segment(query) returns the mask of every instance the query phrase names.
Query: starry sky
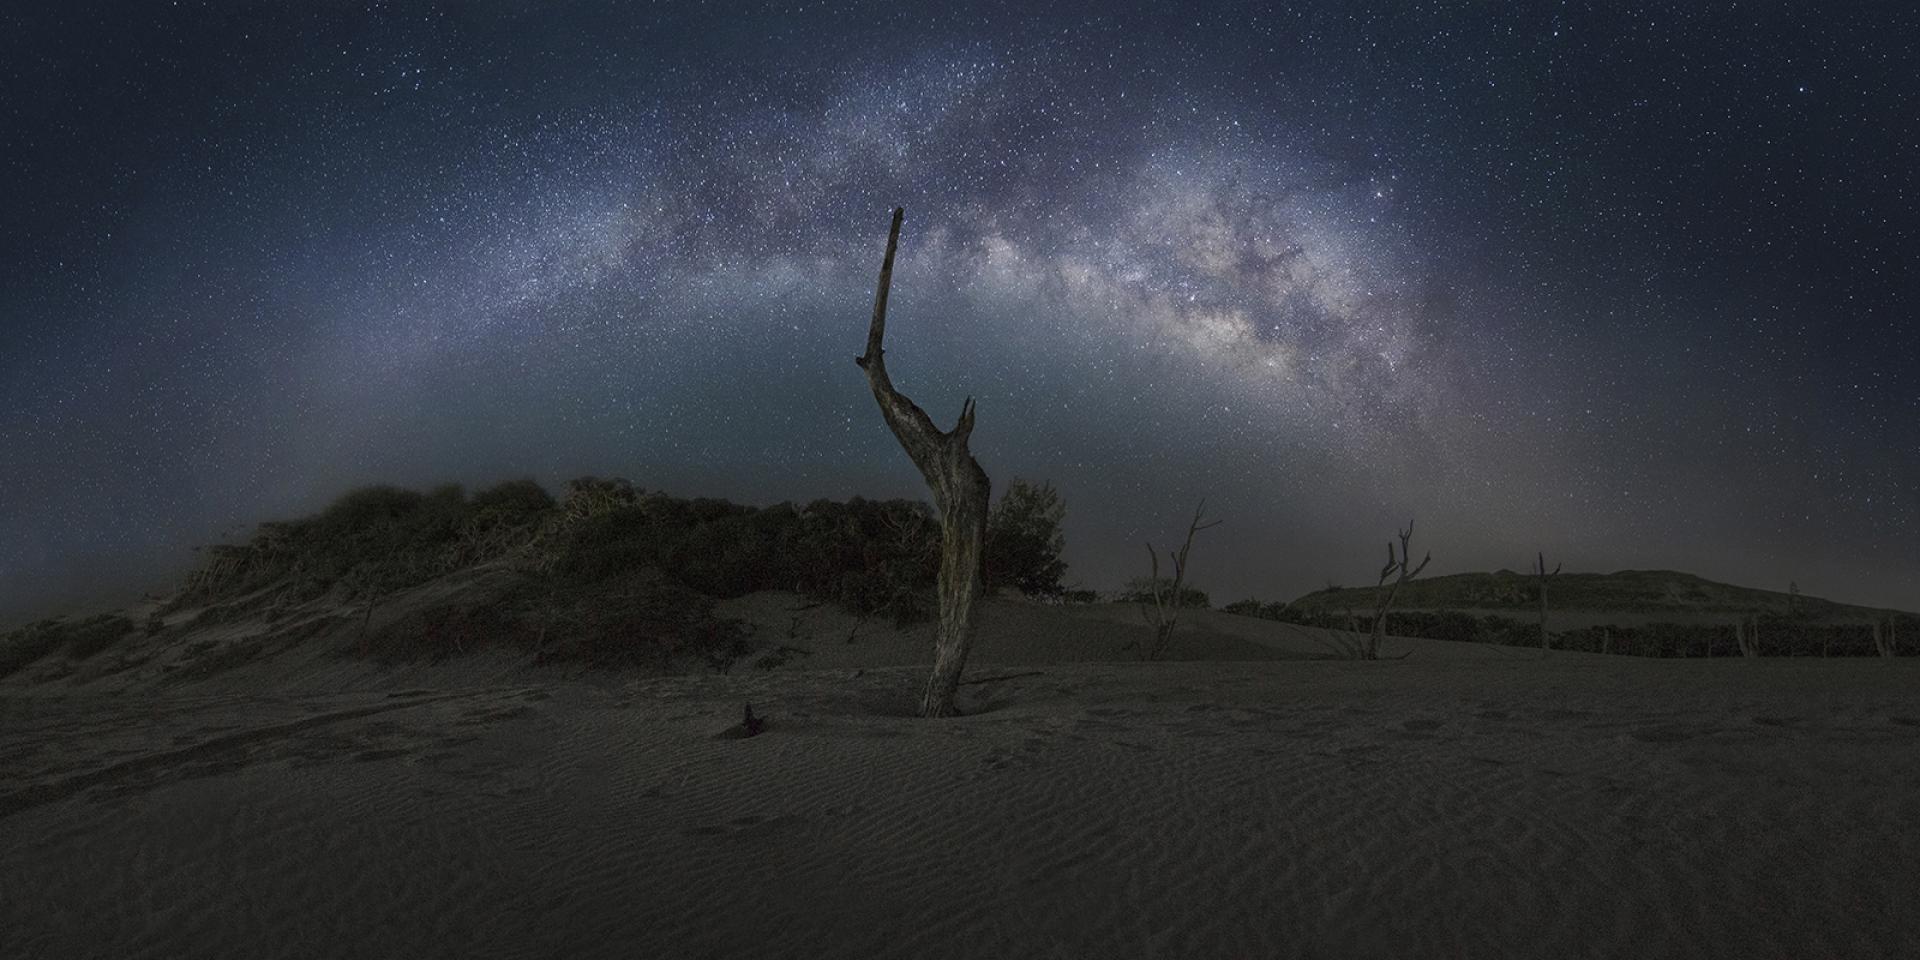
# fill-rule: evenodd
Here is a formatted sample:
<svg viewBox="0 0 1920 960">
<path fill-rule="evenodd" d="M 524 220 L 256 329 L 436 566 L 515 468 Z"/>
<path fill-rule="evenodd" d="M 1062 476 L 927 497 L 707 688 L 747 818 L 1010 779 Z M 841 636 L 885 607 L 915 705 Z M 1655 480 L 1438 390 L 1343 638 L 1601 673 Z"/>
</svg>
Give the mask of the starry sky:
<svg viewBox="0 0 1920 960">
<path fill-rule="evenodd" d="M 1050 479 L 1066 498 L 1069 581 L 1106 590 L 1146 571 L 1145 541 L 1176 541 L 1199 497 L 1223 523 L 1197 538 L 1192 578 L 1218 602 L 1373 582 L 1385 540 L 1410 517 L 1433 574 L 1526 566 L 1538 549 L 1575 571 L 1662 568 L 1853 602 L 1920 608 L 1920 86 L 1911 69 L 1920 23 L 1906 3 L 981 4 L 155 3 L 8 4 L 0 26 L 0 621 L 139 594 L 192 563 L 192 548 L 317 508 L 352 485 L 622 475 L 647 488 L 751 502 L 927 495 L 881 419 L 857 366 L 891 207 L 907 209 L 890 315 L 888 364 L 898 386 L 948 426 L 969 393 L 979 400 L 973 450 L 994 481 Z"/>
</svg>

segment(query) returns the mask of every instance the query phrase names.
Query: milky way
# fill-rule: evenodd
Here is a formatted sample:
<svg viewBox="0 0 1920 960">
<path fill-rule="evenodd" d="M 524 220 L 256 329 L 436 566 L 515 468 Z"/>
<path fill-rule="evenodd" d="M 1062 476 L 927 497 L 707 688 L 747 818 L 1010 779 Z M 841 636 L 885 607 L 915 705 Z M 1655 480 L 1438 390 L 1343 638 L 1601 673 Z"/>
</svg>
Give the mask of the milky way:
<svg viewBox="0 0 1920 960">
<path fill-rule="evenodd" d="M 889 344 L 897 384 L 944 421 L 977 396 L 976 452 L 996 482 L 1050 478 L 1067 497 L 1070 580 L 1106 589 L 1143 572 L 1142 540 L 1170 538 L 1199 497 L 1224 521 L 1195 550 L 1195 577 L 1221 601 L 1365 581 L 1386 536 L 1412 516 L 1439 572 L 1521 566 L 1539 549 L 1582 571 L 1657 567 L 1862 602 L 1920 606 L 1920 341 L 1914 319 L 1916 85 L 1898 60 L 1913 15 L 1861 5 L 1844 14 L 1664 9 L 1299 6 L 1285 11 L 884 5 L 822 9 L 494 5 L 189 6 L 11 14 L 1 50 L 9 93 L 4 302 L 0 615 L 131 592 L 192 561 L 189 547 L 317 507 L 351 485 L 621 474 L 648 488 L 754 502 L 926 494 L 882 424 L 855 366 L 890 208 L 907 208 Z"/>
</svg>

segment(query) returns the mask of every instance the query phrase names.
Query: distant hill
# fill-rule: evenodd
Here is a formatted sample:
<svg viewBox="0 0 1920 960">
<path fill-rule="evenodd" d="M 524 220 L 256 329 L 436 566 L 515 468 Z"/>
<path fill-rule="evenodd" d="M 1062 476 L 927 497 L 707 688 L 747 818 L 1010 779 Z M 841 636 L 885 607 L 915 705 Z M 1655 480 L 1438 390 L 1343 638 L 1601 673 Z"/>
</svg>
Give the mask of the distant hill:
<svg viewBox="0 0 1920 960">
<path fill-rule="evenodd" d="M 1788 615 L 1813 623 L 1865 622 L 1895 611 L 1837 603 L 1820 598 L 1721 583 L 1683 572 L 1664 570 L 1627 570 L 1604 574 L 1564 572 L 1548 579 L 1548 604 L 1555 613 L 1615 614 L 1618 622 L 1664 619 L 1680 622 L 1758 614 Z M 1402 586 L 1394 604 L 1396 610 L 1453 610 L 1521 617 L 1537 616 L 1537 578 L 1531 575 L 1501 570 L 1419 578 Z M 1313 592 L 1294 600 L 1292 606 L 1309 613 L 1342 614 L 1349 609 L 1365 614 L 1377 604 L 1376 587 L 1336 587 Z"/>
</svg>

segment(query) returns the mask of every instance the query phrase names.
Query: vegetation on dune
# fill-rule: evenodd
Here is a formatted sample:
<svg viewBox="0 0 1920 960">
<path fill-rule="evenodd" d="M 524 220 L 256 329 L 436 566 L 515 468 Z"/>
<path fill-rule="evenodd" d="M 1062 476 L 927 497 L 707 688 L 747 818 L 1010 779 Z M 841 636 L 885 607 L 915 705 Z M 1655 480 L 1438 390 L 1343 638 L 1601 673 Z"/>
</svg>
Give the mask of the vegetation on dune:
<svg viewBox="0 0 1920 960">
<path fill-rule="evenodd" d="M 1173 577 L 1139 577 L 1128 581 L 1116 597 L 1116 602 L 1152 605 L 1157 595 L 1167 599 L 1168 605 L 1183 608 L 1207 609 L 1211 607 L 1210 595 L 1204 590 L 1184 583 L 1175 594 Z M 1081 602 L 1092 602 L 1092 598 L 1086 598 Z"/>
<path fill-rule="evenodd" d="M 509 482 L 467 495 L 456 485 L 420 492 L 379 485 L 355 489 L 310 518 L 263 524 L 247 543 L 214 547 L 166 611 L 197 608 L 196 626 L 275 613 L 309 603 L 349 607 L 360 624 L 357 640 L 345 653 L 391 660 L 445 657 L 503 644 L 532 650 L 540 661 L 563 660 L 606 666 L 703 662 L 722 670 L 749 650 L 741 625 L 715 618 L 714 601 L 762 590 L 788 590 L 866 616 L 884 617 L 904 626 L 933 615 L 939 530 L 929 506 L 916 501 L 830 500 L 758 508 L 710 498 L 680 498 L 640 489 L 619 478 L 584 477 L 571 481 L 558 501 L 529 479 Z M 1051 599 L 1061 596 L 1063 503 L 1050 486 L 1014 481 L 992 513 L 987 560 L 991 581 Z M 376 618 L 383 606 L 408 590 L 453 582 L 457 573 L 478 584 Z M 50 642 L 37 632 L 0 657 L 15 658 Z"/>
<path fill-rule="evenodd" d="M 1243 616 L 1280 621 L 1288 619 L 1289 604 L 1283 601 L 1263 602 L 1254 597 L 1226 604 L 1222 609 L 1225 612 Z"/>
<path fill-rule="evenodd" d="M 990 511 L 985 549 L 985 575 L 988 586 L 1012 588 L 1028 596 L 1052 600 L 1062 600 L 1067 592 L 1062 582 L 1067 566 L 1060 556 L 1064 548 L 1063 524 L 1066 504 L 1050 483 L 1033 484 L 1016 477 Z"/>
<path fill-rule="evenodd" d="M 1764 613 L 1718 623 L 1663 623 L 1589 626 L 1555 631 L 1555 649 L 1655 657 L 1730 657 L 1744 655 L 1734 626 L 1738 621 L 1753 631 L 1754 656 L 1881 656 L 1886 636 L 1920 637 L 1920 617 L 1902 613 L 1891 616 L 1892 627 L 1876 634 L 1874 623 L 1886 623 L 1887 617 L 1871 622 L 1822 622 L 1804 614 Z M 1394 611 L 1387 615 L 1386 632 L 1390 635 L 1537 648 L 1541 638 L 1537 624 L 1515 617 L 1450 610 L 1424 611 Z M 1352 630 L 1354 625 L 1345 608 L 1336 609 L 1247 599 L 1227 605 L 1226 612 L 1333 630 Z M 1903 639 L 1895 653 L 1911 656 L 1916 650 Z"/>
<path fill-rule="evenodd" d="M 567 661 L 606 667 L 703 664 L 722 671 L 752 651 L 744 625 L 717 617 L 716 601 L 762 590 L 786 591 L 904 626 L 936 616 L 940 527 L 931 507 L 918 501 L 853 499 L 760 507 L 646 491 L 615 477 L 571 480 L 558 500 L 531 480 L 511 481 L 468 494 L 456 485 L 418 491 L 376 485 L 353 490 L 309 518 L 262 524 L 250 541 L 213 548 L 180 592 L 143 624 L 147 637 L 185 628 L 263 620 L 277 641 L 352 632 L 340 653 L 386 660 L 436 659 L 500 646 L 532 652 L 536 662 Z M 1920 616 L 1848 607 L 1797 593 L 1747 590 L 1666 571 L 1553 576 L 1555 608 L 1632 612 L 1632 622 L 1556 629 L 1553 646 L 1568 650 L 1659 657 L 1912 655 L 1920 638 Z M 1537 619 L 1547 568 L 1542 561 L 1530 576 L 1504 572 L 1405 580 L 1382 624 L 1384 634 L 1532 647 L 1543 642 Z M 1063 500 L 1050 485 L 1014 480 L 989 512 L 983 569 L 986 584 L 1057 602 L 1091 602 L 1092 592 L 1063 588 Z M 0 636 L 0 678 L 54 655 L 84 661 L 143 629 L 123 616 L 35 622 Z M 1226 612 L 1341 631 L 1366 631 L 1386 591 L 1331 587 L 1289 603 L 1240 600 Z M 1153 606 L 1170 624 L 1179 609 L 1210 607 L 1208 594 L 1178 576 L 1137 578 L 1118 594 L 1118 601 Z M 1659 622 L 1662 610 L 1681 612 L 1693 622 Z"/>
<path fill-rule="evenodd" d="M 411 587 L 457 569 L 499 559 L 534 542 L 554 513 L 554 500 L 531 481 L 515 481 L 485 490 L 469 499 L 458 485 L 447 485 L 423 493 L 382 485 L 360 488 L 343 495 L 318 514 L 295 521 L 262 523 L 248 543 L 205 548 L 206 559 L 171 604 L 172 609 L 229 601 L 269 588 L 284 599 L 307 601 L 339 588 L 358 594 L 381 594 Z"/>
<path fill-rule="evenodd" d="M 1554 610 L 1597 610 L 1651 613 L 1674 611 L 1740 614 L 1761 611 L 1807 617 L 1814 620 L 1851 619 L 1869 614 L 1868 610 L 1795 593 L 1761 590 L 1714 582 L 1685 572 L 1628 570 L 1605 574 L 1563 572 L 1552 578 Z M 1503 570 L 1490 573 L 1466 573 L 1429 577 L 1405 584 L 1394 603 L 1397 608 L 1537 611 L 1542 583 L 1536 574 Z M 1350 606 L 1361 609 L 1373 606 L 1382 587 L 1332 587 L 1297 598 L 1292 605 L 1312 610 L 1343 611 Z"/>
<path fill-rule="evenodd" d="M 1508 645 L 1547 646 L 1545 593 L 1551 580 L 1555 610 L 1588 611 L 1584 626 L 1554 630 L 1551 645 L 1564 650 L 1666 657 L 1899 655 L 1902 645 L 1890 638 L 1913 636 L 1920 617 L 1847 605 L 1805 596 L 1793 583 L 1785 593 L 1740 587 L 1672 571 L 1625 571 L 1609 574 L 1577 574 L 1548 569 L 1544 555 L 1537 555 L 1531 571 L 1457 574 L 1407 582 L 1396 597 L 1401 609 L 1388 616 L 1385 631 L 1396 635 Z M 1232 612 L 1337 630 L 1354 630 L 1355 613 L 1384 599 L 1386 583 L 1380 588 L 1327 587 L 1284 605 L 1242 601 L 1228 608 Z M 1614 614 L 1629 622 L 1594 624 L 1593 614 Z"/>
<path fill-rule="evenodd" d="M 84 660 L 102 651 L 135 629 L 134 623 L 123 616 L 108 614 L 78 620 L 52 619 L 26 625 L 0 636 L 0 677 L 11 675 L 52 653 L 63 649 L 67 656 L 75 660 Z"/>
</svg>

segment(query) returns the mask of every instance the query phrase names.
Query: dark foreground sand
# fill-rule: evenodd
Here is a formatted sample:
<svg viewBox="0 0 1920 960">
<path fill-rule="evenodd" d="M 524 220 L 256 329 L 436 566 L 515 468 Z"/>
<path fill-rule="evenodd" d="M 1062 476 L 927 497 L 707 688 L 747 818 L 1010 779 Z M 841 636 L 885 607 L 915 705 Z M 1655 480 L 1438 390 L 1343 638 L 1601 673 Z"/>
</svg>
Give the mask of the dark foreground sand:
<svg viewBox="0 0 1920 960">
<path fill-rule="evenodd" d="M 0 708 L 0 957 L 357 957 L 1920 957 L 1920 660 L 1674 662 L 1590 657 L 1492 658 L 1431 643 L 1405 662 L 979 663 L 969 677 L 1039 673 L 965 687 L 966 718 L 931 723 L 906 716 L 924 671 L 918 667 L 841 668 L 655 680 L 272 696 L 243 693 L 6 695 Z M 728 738 L 745 699 L 771 720 L 761 737 Z"/>
</svg>

